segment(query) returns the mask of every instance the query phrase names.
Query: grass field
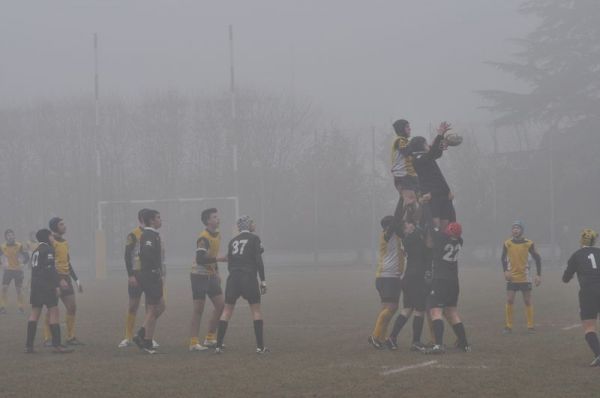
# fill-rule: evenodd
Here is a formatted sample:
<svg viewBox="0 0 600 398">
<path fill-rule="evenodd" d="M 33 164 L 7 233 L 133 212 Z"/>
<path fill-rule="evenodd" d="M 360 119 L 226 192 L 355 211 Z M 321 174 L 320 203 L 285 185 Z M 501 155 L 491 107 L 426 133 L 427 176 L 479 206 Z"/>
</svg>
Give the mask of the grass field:
<svg viewBox="0 0 600 398">
<path fill-rule="evenodd" d="M 36 355 L 23 355 L 26 319 L 13 308 L 0 317 L 0 397 L 138 397 L 293 396 L 316 397 L 346 396 L 367 397 L 600 397 L 600 369 L 586 367 L 592 358 L 578 325 L 577 287 L 575 281 L 566 286 L 561 283 L 559 270 L 545 270 L 542 286 L 534 291 L 537 334 L 527 336 L 522 301 L 515 305 L 515 330 L 512 335 L 502 336 L 504 285 L 500 269 L 462 268 L 460 308 L 474 352 L 466 354 L 450 349 L 445 356 L 427 356 L 409 351 L 410 323 L 403 331 L 398 352 L 376 351 L 366 342 L 378 309 L 378 298 L 371 269 L 363 268 L 272 267 L 267 269 L 269 292 L 264 298 L 265 339 L 272 352 L 264 357 L 255 355 L 251 318 L 244 302 L 239 303 L 226 338 L 227 352 L 219 356 L 211 352 L 187 353 L 187 344 L 191 299 L 188 274 L 181 272 L 169 273 L 166 313 L 159 321 L 156 337 L 164 354 L 147 357 L 135 348 L 116 349 L 122 335 L 127 298 L 125 277 L 114 277 L 104 281 L 86 281 L 84 294 L 78 296 L 77 335 L 86 344 L 71 355 L 57 356 L 38 346 Z M 446 327 L 446 342 L 453 343 L 454 337 L 451 328 Z M 202 334 L 206 324 L 203 319 Z"/>
</svg>

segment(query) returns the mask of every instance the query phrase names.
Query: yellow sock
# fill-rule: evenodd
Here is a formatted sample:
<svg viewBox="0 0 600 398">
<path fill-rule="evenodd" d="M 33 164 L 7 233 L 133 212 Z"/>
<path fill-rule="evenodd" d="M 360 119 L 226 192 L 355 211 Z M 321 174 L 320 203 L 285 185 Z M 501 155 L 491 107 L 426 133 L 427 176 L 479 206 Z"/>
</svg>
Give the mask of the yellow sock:
<svg viewBox="0 0 600 398">
<path fill-rule="evenodd" d="M 390 321 L 393 316 L 393 312 L 387 308 L 383 308 L 380 312 L 376 321 L 375 328 L 373 332 L 373 336 L 379 341 L 385 341 L 386 337 L 388 325 Z"/>
<path fill-rule="evenodd" d="M 527 328 L 534 328 L 534 314 L 533 305 L 526 306 Z"/>
<path fill-rule="evenodd" d="M 48 314 L 46 313 L 44 324 L 44 341 L 51 341 L 52 337 L 51 331 L 49 325 L 49 323 Z"/>
<path fill-rule="evenodd" d="M 127 315 L 126 321 L 125 338 L 130 341 L 132 340 L 133 336 L 133 332 L 135 327 L 136 315 L 128 312 Z"/>
<path fill-rule="evenodd" d="M 67 339 L 71 339 L 75 337 L 74 331 L 75 325 L 75 315 L 68 315 L 67 313 L 66 318 L 66 319 Z"/>
<path fill-rule="evenodd" d="M 189 344 L 190 346 L 194 346 L 199 344 L 199 340 L 198 337 L 191 337 L 190 340 Z"/>
<path fill-rule="evenodd" d="M 505 304 L 505 324 L 506 328 L 512 329 L 513 325 L 513 306 L 514 305 L 506 303 L 508 304 Z"/>
<path fill-rule="evenodd" d="M 207 336 L 206 334 L 205 340 L 216 340 L 216 334 L 214 333 L 209 333 L 211 332 L 207 333 Z"/>
</svg>

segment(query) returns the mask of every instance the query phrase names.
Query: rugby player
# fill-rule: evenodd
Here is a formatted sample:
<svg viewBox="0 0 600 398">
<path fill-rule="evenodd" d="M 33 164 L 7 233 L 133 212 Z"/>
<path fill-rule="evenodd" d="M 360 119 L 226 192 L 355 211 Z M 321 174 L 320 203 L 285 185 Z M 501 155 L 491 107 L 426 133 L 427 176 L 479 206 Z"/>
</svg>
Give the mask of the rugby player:
<svg viewBox="0 0 600 398">
<path fill-rule="evenodd" d="M 52 346 L 55 353 L 69 353 L 73 350 L 65 348 L 61 345 L 61 341 L 59 319 L 58 298 L 60 294 L 60 279 L 55 268 L 55 263 L 53 243 L 54 239 L 50 230 L 46 229 L 40 229 L 36 235 L 37 239 L 40 243 L 32 254 L 32 271 L 30 301 L 32 306 L 32 310 L 28 321 L 25 353 L 34 353 L 34 344 L 38 321 L 44 306 L 46 306 L 49 318 L 49 325 L 52 337 Z"/>
<path fill-rule="evenodd" d="M 227 255 L 229 275 L 226 282 L 225 297 L 225 306 L 218 325 L 216 353 L 223 353 L 223 343 L 229 320 L 231 319 L 237 298 L 242 297 L 248 302 L 252 316 L 256 341 L 256 354 L 264 354 L 270 350 L 264 346 L 263 333 L 263 318 L 260 304 L 262 295 L 266 294 L 267 289 L 266 285 L 264 267 L 262 256 L 263 250 L 260 239 L 255 233 L 255 222 L 249 216 L 242 216 L 237 221 L 239 234 L 230 241 Z M 257 279 L 257 273 L 260 280 L 260 285 Z"/>
<path fill-rule="evenodd" d="M 24 301 L 22 287 L 23 287 L 24 275 L 23 264 L 29 262 L 29 255 L 22 244 L 16 241 L 15 234 L 12 229 L 5 230 L 5 242 L 0 246 L 1 254 L 6 260 L 6 267 L 3 274 L 2 283 L 2 290 L 0 300 L 0 313 L 6 313 L 5 304 L 7 301 L 8 292 L 10 284 L 13 280 L 16 289 L 18 310 L 22 315 L 24 312 Z"/>
<path fill-rule="evenodd" d="M 597 321 L 600 310 L 600 250 L 595 246 L 598 236 L 597 232 L 588 228 L 584 228 L 580 235 L 580 242 L 581 248 L 574 253 L 568 261 L 567 266 L 562 278 L 563 282 L 568 283 L 576 273 L 580 287 L 579 294 L 580 316 L 585 336 L 586 341 L 592 351 L 595 358 L 589 365 L 593 367 L 600 367 L 600 345 L 597 333 Z"/>
<path fill-rule="evenodd" d="M 414 222 L 415 214 L 418 204 L 417 200 L 418 182 L 417 175 L 412 163 L 412 158 L 408 151 L 408 147 L 411 130 L 409 122 L 403 119 L 394 122 L 393 127 L 397 136 L 393 142 L 392 149 L 392 166 L 391 171 L 394 178 L 394 184 L 399 194 L 399 199 L 395 211 L 394 216 L 396 220 L 402 220 L 405 215 Z"/>
<path fill-rule="evenodd" d="M 219 320 L 224 307 L 224 299 L 221 287 L 221 281 L 217 263 L 226 261 L 226 257 L 219 257 L 221 236 L 219 230 L 220 220 L 217 208 L 208 208 L 201 213 L 201 220 L 206 229 L 199 234 L 196 244 L 196 253 L 190 276 L 193 300 L 193 310 L 190 328 L 190 334 L 189 351 L 202 351 L 216 345 L 216 332 Z M 198 338 L 200 323 L 207 295 L 213 305 L 213 312 L 209 322 L 208 331 L 202 346 Z"/>
<path fill-rule="evenodd" d="M 541 284 L 541 258 L 535 247 L 534 242 L 523 237 L 524 225 L 522 221 L 515 221 L 512 226 L 512 238 L 505 241 L 503 247 L 501 261 L 506 281 L 507 297 L 505 308 L 505 322 L 504 333 L 511 333 L 513 326 L 513 306 L 515 297 L 517 292 L 521 290 L 526 309 L 527 327 L 529 333 L 535 333 L 534 323 L 532 297 L 532 286 L 528 260 L 530 255 L 534 259 L 536 267 L 536 274 L 534 278 L 534 282 L 536 287 Z"/>
</svg>

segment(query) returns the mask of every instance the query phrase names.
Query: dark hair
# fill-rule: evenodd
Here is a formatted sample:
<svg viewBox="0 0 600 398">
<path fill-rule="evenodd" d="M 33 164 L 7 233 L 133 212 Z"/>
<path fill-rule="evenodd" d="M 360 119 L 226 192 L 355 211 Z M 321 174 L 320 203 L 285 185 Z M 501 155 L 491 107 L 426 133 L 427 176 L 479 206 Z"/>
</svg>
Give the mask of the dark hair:
<svg viewBox="0 0 600 398">
<path fill-rule="evenodd" d="M 7 229 L 4 234 L 5 238 L 9 233 L 13 233 L 14 235 L 14 231 L 11 229 Z"/>
<path fill-rule="evenodd" d="M 216 213 L 219 211 L 215 208 L 210 208 L 202 211 L 201 216 L 201 220 L 204 225 L 207 225 L 208 220 L 212 214 Z"/>
<path fill-rule="evenodd" d="M 406 150 L 411 154 L 418 152 L 424 151 L 427 140 L 424 137 L 420 136 L 416 136 L 411 139 Z"/>
<path fill-rule="evenodd" d="M 143 221 L 145 226 L 149 226 L 151 224 L 152 220 L 154 220 L 159 213 L 160 215 L 159 211 L 151 209 L 145 209 L 147 210 L 143 212 L 142 218 L 143 216 Z"/>
<path fill-rule="evenodd" d="M 63 222 L 62 218 L 58 217 L 53 217 L 49 222 L 49 229 L 53 232 L 57 233 L 58 231 L 58 225 L 62 220 Z"/>
<path fill-rule="evenodd" d="M 36 235 L 35 235 L 38 242 L 43 242 L 48 244 L 50 243 L 49 238 L 51 234 L 51 232 L 49 229 L 45 229 L 45 228 L 37 231 Z"/>
<path fill-rule="evenodd" d="M 145 208 L 138 210 L 138 221 L 143 222 L 143 216 L 145 212 L 149 210 L 150 209 Z"/>
<path fill-rule="evenodd" d="M 390 215 L 389 215 L 382 218 L 380 223 L 382 228 L 385 229 L 389 228 L 392 224 L 394 220 L 394 217 Z"/>
<path fill-rule="evenodd" d="M 398 136 L 402 136 L 406 137 L 405 127 L 410 123 L 408 121 L 403 119 L 399 119 L 393 123 L 393 127 L 395 132 Z"/>
</svg>

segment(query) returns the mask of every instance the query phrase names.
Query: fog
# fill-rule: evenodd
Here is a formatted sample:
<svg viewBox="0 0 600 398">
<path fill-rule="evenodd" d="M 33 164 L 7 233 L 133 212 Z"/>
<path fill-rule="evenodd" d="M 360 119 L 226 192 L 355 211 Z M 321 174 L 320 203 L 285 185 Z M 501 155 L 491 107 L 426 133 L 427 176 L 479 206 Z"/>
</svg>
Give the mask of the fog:
<svg viewBox="0 0 600 398">
<path fill-rule="evenodd" d="M 78 269 L 93 270 L 94 233 L 98 226 L 98 202 L 214 197 L 239 197 L 239 211 L 255 218 L 272 263 L 314 262 L 372 264 L 380 217 L 393 212 L 397 198 L 389 170 L 389 151 L 394 135 L 391 125 L 399 117 L 410 120 L 414 134 L 431 137 L 438 122 L 448 119 L 465 139 L 462 146 L 448 150 L 440 163 L 455 193 L 458 218 L 464 225 L 466 259 L 471 265 L 498 266 L 499 249 L 514 219 L 524 219 L 527 235 L 538 243 L 547 262 L 557 267 L 577 244 L 577 232 L 582 226 L 600 227 L 596 213 L 600 164 L 593 154 L 599 149 L 597 88 L 585 74 L 555 77 L 555 91 L 536 91 L 537 102 L 547 99 L 564 118 L 551 120 L 532 99 L 522 102 L 523 116 L 506 104 L 507 98 L 489 90 L 529 93 L 540 81 L 488 62 L 512 62 L 522 47 L 508 39 L 529 37 L 544 18 L 518 12 L 522 1 L 469 0 L 455 1 L 214 1 L 3 1 L 0 17 L 0 134 L 3 143 L 0 172 L 0 228 L 13 228 L 21 241 L 56 215 L 64 217 Z M 236 212 L 232 199 L 191 202 L 117 203 L 104 205 L 101 220 L 106 236 L 110 269 L 121 269 L 122 245 L 140 207 L 156 207 L 163 215 L 168 264 L 183 267 L 192 261 L 196 233 L 202 229 L 199 214 L 207 206 L 220 208 L 224 235 L 230 237 Z M 234 29 L 235 118 L 231 108 L 229 25 Z M 584 30 L 598 22 L 600 14 L 578 9 Z M 94 97 L 94 34 L 98 35 L 98 103 Z M 570 55 L 571 46 L 561 42 L 550 50 L 557 58 Z M 594 42 L 577 42 L 579 54 L 598 53 Z M 588 88 L 590 102 L 579 102 L 577 95 Z M 598 69 L 587 69 L 597 80 Z"/>
</svg>

